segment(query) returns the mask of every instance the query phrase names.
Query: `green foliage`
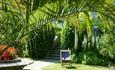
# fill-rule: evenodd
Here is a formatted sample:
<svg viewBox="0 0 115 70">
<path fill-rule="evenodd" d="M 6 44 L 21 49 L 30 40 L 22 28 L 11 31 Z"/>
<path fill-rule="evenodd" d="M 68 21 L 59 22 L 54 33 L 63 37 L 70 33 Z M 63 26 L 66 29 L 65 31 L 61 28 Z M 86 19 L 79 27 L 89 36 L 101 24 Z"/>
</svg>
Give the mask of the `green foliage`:
<svg viewBox="0 0 115 70">
<path fill-rule="evenodd" d="M 102 37 L 97 37 L 98 41 L 97 39 L 97 45 L 98 46 L 95 47 L 91 47 L 93 48 L 91 49 L 86 49 L 88 50 L 85 49 L 84 48 L 86 47 L 82 48 L 84 49 L 82 52 L 80 52 L 77 56 L 74 52 L 73 55 L 73 59 L 75 63 L 79 63 L 91 65 L 101 65 L 106 66 L 112 63 L 115 63 L 114 58 L 115 60 L 115 51 L 114 53 L 115 49 L 115 45 L 113 39 L 114 41 L 114 37 L 113 33 L 108 34 L 106 33 L 102 35 L 100 36 Z M 96 51 L 92 50 L 93 49 L 95 49 L 96 49 L 96 47 L 98 48 L 97 49 L 97 50 Z"/>
<path fill-rule="evenodd" d="M 27 47 L 27 44 L 26 44 L 28 41 L 28 45 L 29 55 L 34 58 L 44 58 L 47 52 L 51 47 L 53 40 L 55 33 L 54 35 L 54 30 L 52 26 L 51 25 L 51 30 L 49 24 L 47 25 L 48 22 L 55 18 L 56 20 L 60 20 L 69 21 L 69 23 L 75 24 L 74 25 L 76 28 L 77 26 L 78 34 L 78 40 L 77 44 L 79 49 L 74 51 L 73 52 L 74 40 L 76 40 L 74 36 L 74 27 L 67 23 L 64 23 L 64 27 L 61 34 L 61 46 L 66 49 L 69 48 L 73 49 L 72 50 L 73 55 L 73 59 L 75 59 L 75 61 L 79 61 L 79 63 L 90 64 L 99 64 L 106 65 L 108 61 L 108 60 L 113 59 L 115 58 L 115 52 L 114 54 L 115 49 L 115 45 L 113 45 L 113 41 L 111 40 L 115 39 L 115 37 L 112 37 L 108 35 L 102 35 L 101 38 L 97 44 L 98 45 L 97 47 L 93 47 L 92 42 L 92 32 L 91 32 L 93 25 L 94 22 L 98 24 L 101 29 L 103 29 L 104 32 L 106 32 L 106 30 L 113 30 L 113 26 L 115 26 L 113 23 L 115 22 L 115 14 L 114 9 L 115 11 L 114 2 L 107 0 L 98 0 L 100 1 L 94 0 L 72 0 L 74 1 L 68 0 L 21 0 L 1 0 L 0 3 L 0 43 L 10 43 L 13 41 L 18 41 L 13 45 L 19 49 L 19 52 L 23 52 L 21 51 L 26 50 L 22 48 L 24 47 Z M 82 44 L 84 37 L 84 30 L 86 30 L 86 36 L 87 42 L 86 47 L 83 47 Z M 94 16 L 96 15 L 96 18 L 92 19 L 93 17 L 92 13 L 96 13 Z M 76 51 L 79 51 L 78 53 L 76 55 Z M 85 50 L 84 50 L 84 48 L 88 48 Z M 96 48 L 96 52 L 94 51 Z M 81 50 L 83 50 L 85 51 L 81 51 Z M 99 56 L 101 55 L 102 57 Z M 104 58 L 104 62 L 103 60 Z"/>
<path fill-rule="evenodd" d="M 94 52 L 89 52 L 91 51 L 87 52 L 82 52 L 78 54 L 80 55 L 75 56 L 76 58 L 77 59 L 73 61 L 76 63 L 77 63 L 89 65 L 99 65 L 108 66 L 106 65 L 110 64 L 110 60 L 106 58 L 98 56 L 99 55 Z"/>
<path fill-rule="evenodd" d="M 29 56 L 32 58 L 36 58 L 40 59 L 45 57 L 50 49 L 52 48 L 54 36 L 55 36 L 55 32 L 53 27 L 52 24 L 45 24 L 38 29 L 34 30 L 31 32 L 30 31 L 29 38 L 27 38 L 32 40 L 29 40 L 28 44 Z"/>
<path fill-rule="evenodd" d="M 98 48 L 100 52 L 100 54 L 106 57 L 106 58 L 115 59 L 115 52 L 114 54 L 115 49 L 114 36 L 111 32 L 110 34 L 105 33 L 104 36 L 103 34 L 99 40 L 98 44 Z M 114 61 L 113 60 L 113 62 L 114 62 Z"/>
<path fill-rule="evenodd" d="M 25 29 L 23 29 L 24 25 L 23 26 L 24 22 L 22 16 L 17 13 L 6 12 L 3 10 L 1 11 L 0 12 L 0 44 L 6 44 L 11 45 L 11 46 L 16 48 L 18 53 L 18 56 L 22 57 L 23 55 L 23 51 L 25 48 L 23 44 L 24 42 L 22 44 L 22 35 L 25 33 L 23 33 Z"/>
<path fill-rule="evenodd" d="M 64 49 L 69 49 L 67 48 L 72 49 L 74 46 L 74 27 L 67 22 L 65 21 L 64 25 L 63 23 L 63 28 L 61 32 L 61 37 L 60 37 L 61 39 L 60 44 L 61 42 L 61 47 Z"/>
<path fill-rule="evenodd" d="M 77 51 L 74 49 L 74 37 L 75 35 L 74 34 L 75 32 L 74 32 L 74 27 L 72 27 L 69 25 L 69 23 L 66 22 L 66 23 L 65 22 L 62 30 L 62 33 L 61 33 L 61 45 L 64 49 L 70 48 L 72 52 L 72 58 L 74 63 L 88 64 L 88 65 L 103 65 L 103 66 L 106 66 L 109 65 L 110 63 L 113 63 L 114 55 L 115 53 L 113 51 L 115 51 L 114 49 L 115 49 L 113 43 L 114 38 L 112 34 L 101 34 L 101 36 L 95 35 L 95 38 L 93 33 L 93 30 L 92 30 L 92 35 L 91 35 L 91 38 L 94 38 L 94 39 L 89 39 L 89 38 L 87 38 L 87 34 L 85 28 L 84 31 L 79 32 L 79 36 L 78 36 L 78 43 L 81 43 L 80 47 L 82 47 L 83 48 L 78 50 L 78 48 L 77 48 Z M 97 44 L 94 46 L 94 43 L 93 42 L 95 41 L 95 44 Z M 83 42 L 85 42 L 86 43 L 85 45 L 83 45 L 84 43 Z M 82 50 L 82 51 L 79 51 L 79 50 Z M 87 45 L 87 43 L 89 44 Z M 110 46 L 109 48 L 108 46 Z M 111 47 L 112 45 L 113 47 Z M 77 51 L 79 51 L 78 53 Z M 71 46 L 72 43 L 72 46 Z M 69 33 L 69 32 L 71 32 Z M 81 40 L 81 39 L 83 39 Z M 95 40 L 95 39 L 97 39 Z M 92 44 L 90 45 L 90 44 Z M 85 37 L 84 37 L 85 36 Z M 81 39 L 80 38 L 81 38 Z M 85 40 L 85 41 L 84 41 Z M 71 46 L 71 47 L 70 47 Z M 77 53 L 76 52 L 77 52 Z"/>
</svg>

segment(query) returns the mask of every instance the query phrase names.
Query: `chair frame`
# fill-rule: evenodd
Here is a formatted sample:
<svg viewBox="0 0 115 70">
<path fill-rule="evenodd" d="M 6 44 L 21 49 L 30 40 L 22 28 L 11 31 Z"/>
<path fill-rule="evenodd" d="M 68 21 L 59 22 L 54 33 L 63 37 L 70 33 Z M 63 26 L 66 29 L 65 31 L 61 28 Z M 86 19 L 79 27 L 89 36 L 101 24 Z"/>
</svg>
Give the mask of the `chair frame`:
<svg viewBox="0 0 115 70">
<path fill-rule="evenodd" d="M 63 67 L 63 62 L 69 63 L 70 66 L 72 66 L 72 61 L 71 54 L 71 50 L 60 50 L 60 62 Z M 62 53 L 65 52 L 69 52 L 69 56 L 71 58 L 67 60 L 65 59 L 61 59 L 63 58 Z"/>
</svg>

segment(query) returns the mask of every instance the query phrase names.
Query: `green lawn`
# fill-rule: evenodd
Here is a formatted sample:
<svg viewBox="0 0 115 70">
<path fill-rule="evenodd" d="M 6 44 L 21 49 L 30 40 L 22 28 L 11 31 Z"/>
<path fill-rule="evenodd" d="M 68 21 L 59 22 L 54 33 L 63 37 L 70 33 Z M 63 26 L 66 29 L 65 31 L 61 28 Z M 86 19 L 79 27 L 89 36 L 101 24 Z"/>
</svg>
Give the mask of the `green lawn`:
<svg viewBox="0 0 115 70">
<path fill-rule="evenodd" d="M 111 66 L 109 69 L 109 67 L 95 66 L 88 65 L 78 64 L 72 64 L 72 67 L 68 67 L 70 66 L 66 64 L 67 65 L 62 66 L 58 63 L 55 64 L 51 65 L 50 65 L 42 69 L 43 70 L 114 70 Z"/>
</svg>

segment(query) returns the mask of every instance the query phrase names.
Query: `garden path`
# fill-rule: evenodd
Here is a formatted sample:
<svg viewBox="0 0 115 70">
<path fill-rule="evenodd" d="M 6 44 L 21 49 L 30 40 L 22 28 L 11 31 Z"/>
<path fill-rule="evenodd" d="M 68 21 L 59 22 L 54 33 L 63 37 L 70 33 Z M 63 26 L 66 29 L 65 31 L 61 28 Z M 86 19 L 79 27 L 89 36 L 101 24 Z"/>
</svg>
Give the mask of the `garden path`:
<svg viewBox="0 0 115 70">
<path fill-rule="evenodd" d="M 33 61 L 33 63 L 24 67 L 23 70 L 42 70 L 42 68 L 55 63 L 58 61 L 50 60 L 30 60 L 32 59 L 26 60 L 25 58 L 25 61 Z"/>
</svg>

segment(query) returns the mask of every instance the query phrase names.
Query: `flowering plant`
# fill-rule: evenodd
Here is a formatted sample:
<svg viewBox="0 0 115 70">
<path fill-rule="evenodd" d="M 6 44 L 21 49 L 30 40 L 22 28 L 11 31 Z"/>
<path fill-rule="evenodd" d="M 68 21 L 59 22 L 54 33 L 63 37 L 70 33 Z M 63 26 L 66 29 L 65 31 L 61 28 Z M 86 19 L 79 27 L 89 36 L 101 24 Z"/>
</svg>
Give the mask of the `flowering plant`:
<svg viewBox="0 0 115 70">
<path fill-rule="evenodd" d="M 8 47 L 7 45 L 0 45 L 0 52 L 2 52 L 3 51 L 3 53 L 0 55 L 0 61 L 12 60 L 15 59 L 18 56 L 16 55 L 17 54 L 16 49 L 12 47 Z M 3 50 L 6 48 L 7 48 L 4 52 Z M 8 48 L 7 48 L 8 47 Z"/>
</svg>

